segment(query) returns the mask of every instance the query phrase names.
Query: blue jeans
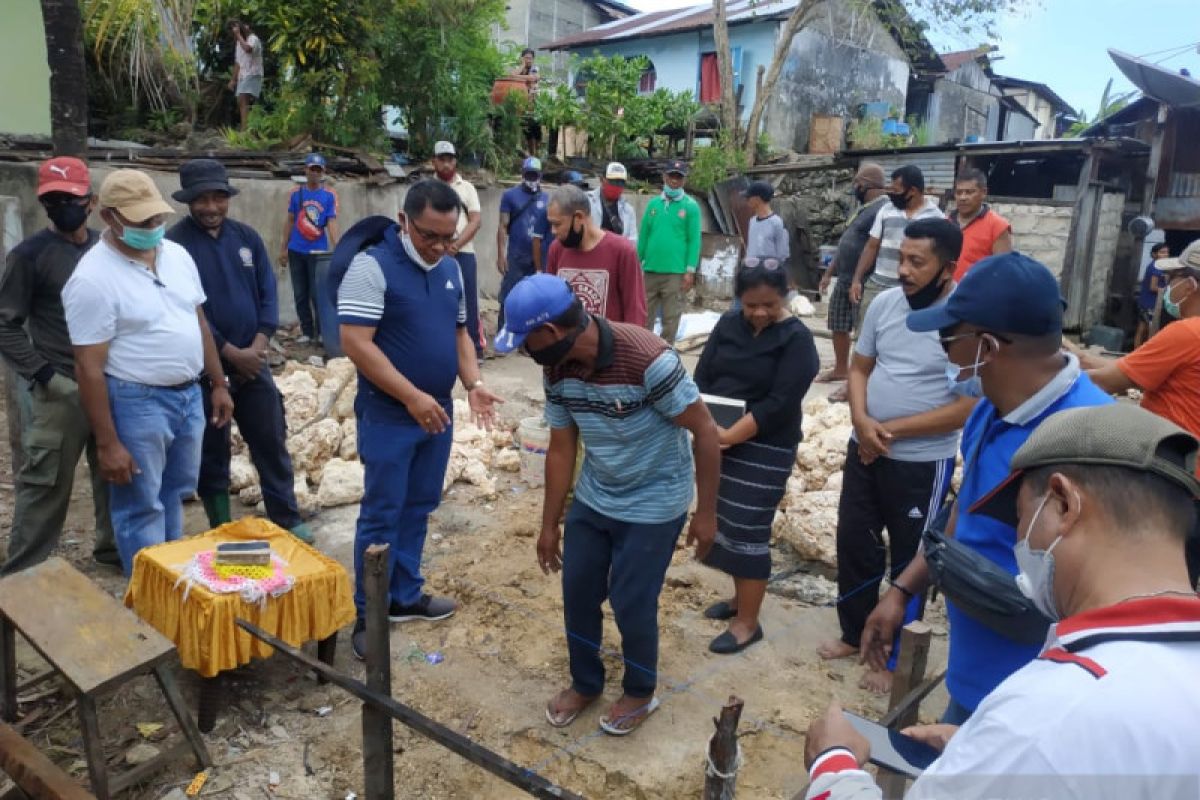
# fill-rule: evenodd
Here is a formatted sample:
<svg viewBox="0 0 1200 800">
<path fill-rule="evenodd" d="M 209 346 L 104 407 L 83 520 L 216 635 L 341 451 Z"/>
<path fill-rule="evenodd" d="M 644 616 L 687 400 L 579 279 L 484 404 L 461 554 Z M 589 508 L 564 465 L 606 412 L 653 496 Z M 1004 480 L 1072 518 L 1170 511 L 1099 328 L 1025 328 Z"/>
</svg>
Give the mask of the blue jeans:
<svg viewBox="0 0 1200 800">
<path fill-rule="evenodd" d="M 195 385 L 185 389 L 164 388 L 123 381 L 109 377 L 107 383 L 111 413 L 119 440 L 130 454 L 138 470 L 129 485 L 110 484 L 111 515 L 117 547 L 126 575 L 130 575 L 135 554 L 144 547 L 181 538 L 183 531 L 182 501 L 196 490 L 200 467 L 205 420 L 200 387 Z"/>
<path fill-rule="evenodd" d="M 502 278 L 499 294 L 499 308 L 498 326 L 502 328 L 504 324 L 504 302 L 508 295 L 520 280 L 535 273 L 535 269 L 531 260 L 526 262 L 509 259 L 507 270 Z"/>
<path fill-rule="evenodd" d="M 365 614 L 365 591 L 362 580 L 363 558 L 366 548 L 372 544 L 389 544 L 391 556 L 389 598 L 392 603 L 411 606 L 420 599 L 424 582 L 420 570 L 429 514 L 438 507 L 452 443 L 451 428 L 438 435 L 428 434 L 416 424 L 371 420 L 368 413 L 357 415 L 359 453 L 365 468 L 364 493 L 354 541 L 355 603 L 360 620 Z"/>
<path fill-rule="evenodd" d="M 565 521 L 562 566 L 563 605 L 573 689 L 582 695 L 595 696 L 604 692 L 605 670 L 600 655 L 604 599 L 608 599 L 621 637 L 624 663 L 623 690 L 629 697 L 650 698 L 656 691 L 658 642 L 658 601 L 667 569 L 686 516 L 658 524 L 624 522 L 603 515 L 576 499 L 571 505 Z"/>
</svg>

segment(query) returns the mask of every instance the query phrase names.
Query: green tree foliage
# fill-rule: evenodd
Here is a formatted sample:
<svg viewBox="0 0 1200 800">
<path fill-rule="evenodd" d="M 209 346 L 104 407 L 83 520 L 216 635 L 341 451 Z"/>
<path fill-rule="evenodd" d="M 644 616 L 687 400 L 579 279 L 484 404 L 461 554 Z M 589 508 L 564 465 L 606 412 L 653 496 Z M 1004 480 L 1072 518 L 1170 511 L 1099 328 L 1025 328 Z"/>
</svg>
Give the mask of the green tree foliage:
<svg viewBox="0 0 1200 800">
<path fill-rule="evenodd" d="M 1139 94 L 1136 90 L 1117 94 L 1112 94 L 1113 80 L 1109 79 L 1102 94 L 1099 106 L 1095 115 L 1090 121 L 1086 112 L 1080 109 L 1079 114 L 1079 119 L 1064 132 L 1064 136 L 1068 138 L 1079 136 L 1087 128 L 1103 120 L 1121 110 L 1134 98 Z"/>
</svg>

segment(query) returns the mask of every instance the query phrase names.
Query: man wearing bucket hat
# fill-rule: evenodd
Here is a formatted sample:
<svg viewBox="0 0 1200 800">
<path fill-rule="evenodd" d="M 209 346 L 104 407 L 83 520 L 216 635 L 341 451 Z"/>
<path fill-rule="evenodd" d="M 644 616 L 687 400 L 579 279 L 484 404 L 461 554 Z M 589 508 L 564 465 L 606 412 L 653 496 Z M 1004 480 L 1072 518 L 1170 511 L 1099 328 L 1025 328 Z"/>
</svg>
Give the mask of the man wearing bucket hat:
<svg viewBox="0 0 1200 800">
<path fill-rule="evenodd" d="M 202 306 L 206 299 L 194 262 L 186 250 L 174 242 L 164 241 L 165 221 L 173 211 L 146 172 L 122 168 L 109 174 L 99 190 L 100 216 L 107 226 L 98 244 L 82 258 L 61 294 L 73 346 L 81 400 L 97 441 L 101 474 L 111 485 L 111 513 L 117 544 L 126 575 L 131 573 L 134 556 L 143 547 L 180 537 L 183 532 L 182 500 L 196 491 L 205 418 L 199 383 L 202 375 L 210 382 L 212 425 L 227 426 L 234 408 Z"/>
<path fill-rule="evenodd" d="M 1136 406 L 1116 405 L 1065 410 L 1048 417 L 1013 456 L 1010 475 L 970 510 L 1018 531 L 1012 552 L 1019 567 L 1018 586 L 1045 615 L 1057 622 L 1037 656 L 988 695 L 965 726 L 922 725 L 905 732 L 944 752 L 915 783 L 906 798 L 1065 798 L 1194 797 L 1200 782 L 1200 694 L 1191 687 L 1200 668 L 1200 602 L 1187 578 L 1183 554 L 1184 539 L 1194 522 L 1193 502 L 1200 491 L 1194 475 L 1198 442 L 1184 430 Z M 872 778 L 861 769 L 871 750 L 835 705 L 809 728 L 804 752 L 811 779 L 806 796 L 812 800 L 865 800 L 882 796 Z"/>
<path fill-rule="evenodd" d="M 638 239 L 638 229 L 636 213 L 632 205 L 624 196 L 628 175 L 626 167 L 619 162 L 611 162 L 606 167 L 601 185 L 588 193 L 592 219 L 600 229 L 612 232 L 636 244 Z"/>
<path fill-rule="evenodd" d="M 225 166 L 213 159 L 194 159 L 180 166 L 180 188 L 172 198 L 187 205 L 190 213 L 168 231 L 167 238 L 180 244 L 193 257 L 206 298 L 203 308 L 234 399 L 234 416 L 261 481 L 264 502 L 269 519 L 310 544 L 314 538 L 301 518 L 294 492 L 293 467 L 285 445 L 287 432 L 282 403 L 267 361 L 270 340 L 279 324 L 276 285 L 271 262 L 262 238 L 248 225 L 228 218 L 231 199 L 239 191 L 229 183 Z M 229 427 L 207 426 L 204 434 L 198 491 L 212 527 L 231 521 L 230 486 L 231 435 Z M 206 385 L 202 389 L 206 409 L 211 406 L 211 393 Z"/>
<path fill-rule="evenodd" d="M 658 597 L 692 498 L 693 454 L 697 505 L 687 537 L 702 558 L 715 540 L 720 449 L 718 429 L 676 352 L 642 326 L 609 322 L 588 313 L 565 281 L 553 275 L 534 275 L 517 284 L 506 300 L 506 327 L 496 336 L 496 351 L 507 352 L 520 348 L 544 369 L 545 417 L 551 429 L 546 461 L 542 530 L 536 546 L 539 565 L 546 574 L 561 569 L 571 686 L 557 693 L 545 707 L 548 723 L 565 728 L 604 692 L 605 669 L 600 655 L 603 601 L 608 598 L 621 634 L 625 666 L 622 697 L 598 721 L 603 732 L 619 736 L 631 733 L 660 705 L 655 695 L 658 651 Z M 562 534 L 559 526 L 571 481 L 579 439 L 585 444 L 585 456 Z"/>
<path fill-rule="evenodd" d="M 1169 420 L 1195 435 L 1200 437 L 1200 239 L 1188 245 L 1177 258 L 1160 259 L 1155 265 L 1164 275 L 1168 285 L 1162 291 L 1162 312 L 1176 322 L 1161 329 L 1147 342 L 1119 360 L 1114 361 L 1079 352 L 1081 362 L 1094 382 L 1107 392 L 1121 394 L 1134 387 L 1144 393 L 1140 406 Z M 1200 530 L 1195 530 L 1189 539 L 1187 551 L 1189 574 L 1194 585 L 1200 574 Z"/>
<path fill-rule="evenodd" d="M 305 183 L 294 187 L 289 195 L 281 261 L 288 266 L 291 279 L 296 312 L 301 328 L 301 335 L 296 342 L 304 344 L 320 336 L 320 322 L 317 307 L 317 256 L 333 250 L 339 237 L 337 218 L 338 200 L 336 193 L 323 185 L 326 172 L 326 159 L 318 153 L 311 153 L 305 157 Z"/>
<path fill-rule="evenodd" d="M 1067 408 L 1108 404 L 1114 402 L 1082 373 L 1077 357 L 1061 353 L 1063 304 L 1056 279 L 1044 265 L 1020 253 L 1013 252 L 984 258 L 971 269 L 946 302 L 909 313 L 906 322 L 912 332 L 938 331 L 949 361 L 947 377 L 954 393 L 983 397 L 966 421 L 960 442 L 965 466 L 958 501 L 947 534 L 1015 576 L 1018 566 L 1011 551 L 1017 535 L 1013 527 L 970 510 L 973 504 L 1006 478 L 1012 456 L 1048 415 Z M 1037 653 L 1036 645 L 1023 644 L 981 622 L 954 603 L 948 601 L 949 651 L 946 684 L 951 700 L 942 721 L 959 724 L 967 719 L 987 694 Z M 863 658 L 877 671 L 883 669 L 891 641 L 902 623 L 907 601 L 924 593 L 930 583 L 928 565 L 919 551 L 882 597 L 864 626 L 860 647 Z"/>
<path fill-rule="evenodd" d="M 70 339 L 61 299 L 62 290 L 81 257 L 98 241 L 98 233 L 87 226 L 87 217 L 96 204 L 86 164 L 75 157 L 57 157 L 43 162 L 38 171 L 38 199 L 52 224 L 20 243 L 8 254 L 6 270 L 0 281 L 0 353 L 29 386 L 16 388 L 29 402 L 28 429 L 22 431 L 28 455 L 18 475 L 7 558 L 0 570 L 1 576 L 25 569 L 47 558 L 58 541 L 69 508 L 76 467 L 81 455 L 86 454 L 91 475 L 96 534 L 92 556 L 100 563 L 119 566 L 108 506 L 108 489 L 100 475 L 95 440 L 81 408 Z"/>
</svg>

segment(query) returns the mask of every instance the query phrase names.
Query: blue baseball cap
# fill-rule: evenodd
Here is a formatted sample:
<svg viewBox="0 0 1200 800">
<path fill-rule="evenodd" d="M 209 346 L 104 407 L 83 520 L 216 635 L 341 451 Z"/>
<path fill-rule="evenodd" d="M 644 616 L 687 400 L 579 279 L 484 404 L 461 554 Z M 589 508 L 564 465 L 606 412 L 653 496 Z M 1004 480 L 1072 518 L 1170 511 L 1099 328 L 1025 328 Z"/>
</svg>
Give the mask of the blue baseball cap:
<svg viewBox="0 0 1200 800">
<path fill-rule="evenodd" d="M 326 166 L 326 162 L 323 156 L 317 153 L 310 153 L 305 159 L 305 163 L 306 167 L 313 166 L 320 166 L 323 170 Z"/>
<path fill-rule="evenodd" d="M 906 320 L 907 327 L 914 332 L 938 331 L 962 323 L 968 323 L 993 332 L 1033 336 L 1041 336 L 1061 332 L 1065 302 L 1061 297 L 1058 282 L 1046 266 L 1017 251 L 986 257 L 973 265 L 945 303 L 909 313 Z"/>
<path fill-rule="evenodd" d="M 528 157 L 523 161 L 522 168 L 522 174 L 533 172 L 541 174 L 542 170 L 542 164 L 539 158 L 533 157 Z"/>
<path fill-rule="evenodd" d="M 541 273 L 522 279 L 509 293 L 504 304 L 506 326 L 497 333 L 494 343 L 495 350 L 500 353 L 508 353 L 520 347 L 530 332 L 565 313 L 575 301 L 575 296 L 568 284 L 557 276 Z"/>
</svg>

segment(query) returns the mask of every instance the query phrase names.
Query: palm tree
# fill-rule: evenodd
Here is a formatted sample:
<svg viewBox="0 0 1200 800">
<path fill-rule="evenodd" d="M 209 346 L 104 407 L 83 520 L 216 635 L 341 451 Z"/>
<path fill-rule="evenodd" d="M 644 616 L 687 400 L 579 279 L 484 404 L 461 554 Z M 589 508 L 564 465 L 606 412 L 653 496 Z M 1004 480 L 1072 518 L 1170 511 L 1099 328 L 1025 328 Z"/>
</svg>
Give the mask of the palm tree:
<svg viewBox="0 0 1200 800">
<path fill-rule="evenodd" d="M 41 5 L 50 72 L 51 118 L 53 150 L 56 155 L 70 155 L 86 157 L 88 117 L 86 71 L 83 48 L 83 31 L 81 14 L 78 0 L 41 0 Z"/>
</svg>

